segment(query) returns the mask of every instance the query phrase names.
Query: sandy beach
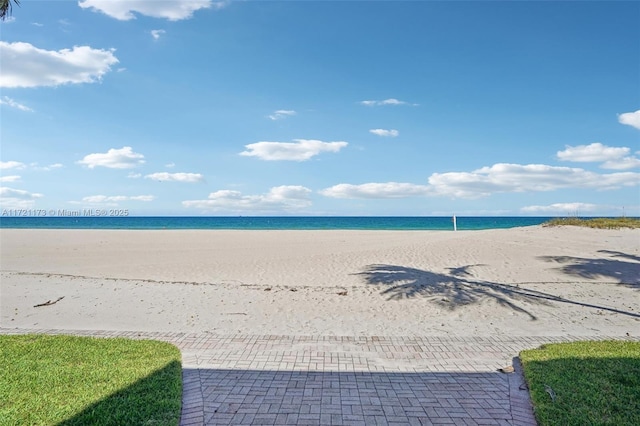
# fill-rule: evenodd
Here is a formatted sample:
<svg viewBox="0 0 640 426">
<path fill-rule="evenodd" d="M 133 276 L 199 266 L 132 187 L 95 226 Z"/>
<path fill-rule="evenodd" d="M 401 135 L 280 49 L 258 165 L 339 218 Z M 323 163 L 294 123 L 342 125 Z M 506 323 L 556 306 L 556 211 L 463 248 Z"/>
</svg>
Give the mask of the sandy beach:
<svg viewBox="0 0 640 426">
<path fill-rule="evenodd" d="M 202 230 L 140 231 L 100 230 L 0 230 L 0 326 L 4 328 L 50 328 L 54 329 L 207 332 L 219 334 L 328 335 L 341 336 L 436 336 L 504 336 L 640 336 L 640 230 L 597 230 L 571 227 L 549 228 L 537 226 L 511 229 L 478 231 L 239 231 Z"/>
</svg>

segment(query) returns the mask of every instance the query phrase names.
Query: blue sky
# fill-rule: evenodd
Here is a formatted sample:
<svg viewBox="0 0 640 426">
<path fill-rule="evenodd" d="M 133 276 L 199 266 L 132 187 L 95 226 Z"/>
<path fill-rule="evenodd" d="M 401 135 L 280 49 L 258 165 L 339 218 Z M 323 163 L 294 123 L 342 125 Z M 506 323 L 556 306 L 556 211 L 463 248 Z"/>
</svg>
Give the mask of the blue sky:
<svg viewBox="0 0 640 426">
<path fill-rule="evenodd" d="M 1 209 L 128 209 L 131 215 L 602 215 L 640 215 L 640 2 L 592 2 L 270 1 L 90 0 L 53 2 L 24 0 L 0 26 Z"/>
</svg>

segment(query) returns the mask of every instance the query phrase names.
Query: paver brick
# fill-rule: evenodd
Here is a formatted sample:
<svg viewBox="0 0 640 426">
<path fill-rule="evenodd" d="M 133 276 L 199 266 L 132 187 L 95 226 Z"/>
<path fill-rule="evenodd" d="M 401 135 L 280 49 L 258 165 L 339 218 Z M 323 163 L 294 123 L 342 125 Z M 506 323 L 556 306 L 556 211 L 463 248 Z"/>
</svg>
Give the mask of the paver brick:
<svg viewBox="0 0 640 426">
<path fill-rule="evenodd" d="M 182 426 L 209 424 L 402 424 L 511 425 L 534 426 L 535 422 L 527 390 L 519 390 L 522 380 L 520 371 L 507 376 L 495 371 L 516 357 L 521 350 L 536 347 L 543 343 L 577 340 L 573 337 L 470 336 L 466 337 L 440 336 L 387 337 L 383 336 L 226 336 L 207 333 L 157 333 L 83 330 L 28 330 L 0 328 L 0 334 L 41 333 L 162 340 L 175 344 L 182 352 L 183 369 Z"/>
</svg>

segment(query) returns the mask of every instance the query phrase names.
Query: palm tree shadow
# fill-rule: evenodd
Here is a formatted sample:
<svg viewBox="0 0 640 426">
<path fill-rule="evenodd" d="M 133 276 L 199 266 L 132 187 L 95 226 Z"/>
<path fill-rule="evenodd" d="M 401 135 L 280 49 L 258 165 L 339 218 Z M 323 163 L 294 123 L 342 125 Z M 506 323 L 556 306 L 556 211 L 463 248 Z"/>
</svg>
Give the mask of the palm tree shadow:
<svg viewBox="0 0 640 426">
<path fill-rule="evenodd" d="M 611 255 L 611 257 L 617 257 L 635 261 L 636 262 L 640 262 L 640 256 L 625 253 L 617 251 L 607 250 L 600 250 L 597 252 Z"/>
<path fill-rule="evenodd" d="M 398 300 L 419 297 L 426 297 L 436 304 L 451 310 L 468 305 L 480 303 L 486 300 L 492 300 L 502 306 L 527 315 L 532 321 L 538 318 L 532 313 L 514 302 L 527 302 L 533 304 L 546 304 L 550 301 L 575 305 L 607 311 L 630 316 L 636 318 L 640 318 L 640 314 L 603 306 L 585 303 L 568 299 L 548 293 L 514 285 L 495 283 L 472 278 L 471 268 L 478 265 L 468 265 L 460 267 L 448 268 L 451 274 L 444 274 L 413 268 L 394 265 L 375 264 L 366 266 L 365 271 L 354 274 L 363 276 L 367 284 L 388 287 L 381 293 L 388 296 L 389 300 Z"/>
<path fill-rule="evenodd" d="M 545 300 L 517 291 L 517 288 L 500 284 L 471 279 L 473 274 L 469 271 L 473 267 L 482 265 L 469 265 L 453 268 L 448 268 L 451 274 L 442 274 L 414 268 L 392 265 L 374 264 L 366 267 L 365 271 L 357 274 L 363 276 L 368 284 L 389 287 L 381 293 L 387 295 L 390 300 L 395 300 L 418 297 L 426 297 L 439 306 L 454 310 L 462 306 L 480 303 L 485 300 L 492 300 L 505 307 L 527 315 L 532 320 L 537 320 L 536 316 L 524 308 L 514 303 L 517 302 L 546 303 Z"/>
<path fill-rule="evenodd" d="M 630 254 L 615 251 L 605 250 L 601 250 L 598 252 L 611 257 L 609 258 L 586 258 L 566 256 L 542 256 L 538 258 L 547 262 L 563 265 L 556 269 L 567 275 L 591 280 L 598 279 L 613 279 L 620 285 L 632 288 L 640 289 L 640 257 Z"/>
</svg>

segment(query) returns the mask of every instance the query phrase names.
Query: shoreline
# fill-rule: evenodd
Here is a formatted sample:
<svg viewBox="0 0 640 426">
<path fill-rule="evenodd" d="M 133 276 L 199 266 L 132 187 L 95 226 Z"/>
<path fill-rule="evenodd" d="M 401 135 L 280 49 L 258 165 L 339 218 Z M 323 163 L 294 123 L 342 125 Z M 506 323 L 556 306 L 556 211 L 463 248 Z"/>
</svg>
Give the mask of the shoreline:
<svg viewBox="0 0 640 426">
<path fill-rule="evenodd" d="M 435 230 L 454 231 L 453 216 L 278 216 L 105 216 L 64 216 L 48 215 L 47 211 L 43 211 L 45 216 L 4 216 L 0 218 L 0 229 L 111 229 L 142 230 L 188 229 L 207 230 L 367 230 L 375 231 L 386 230 L 398 231 L 413 230 Z M 529 216 L 456 216 L 458 230 L 507 229 L 517 227 L 539 225 L 553 218 L 544 216 L 537 217 Z"/>
</svg>

